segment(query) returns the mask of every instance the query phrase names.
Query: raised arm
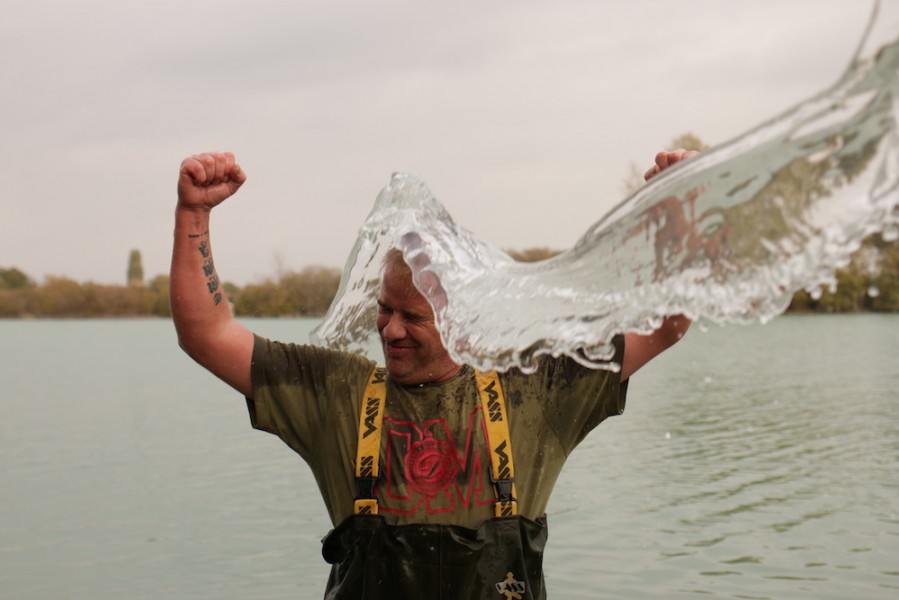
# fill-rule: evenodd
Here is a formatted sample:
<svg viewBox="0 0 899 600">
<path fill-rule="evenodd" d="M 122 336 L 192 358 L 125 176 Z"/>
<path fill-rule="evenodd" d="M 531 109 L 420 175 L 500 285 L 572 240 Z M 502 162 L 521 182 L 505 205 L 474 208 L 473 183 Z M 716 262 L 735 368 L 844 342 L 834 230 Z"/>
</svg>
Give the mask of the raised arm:
<svg viewBox="0 0 899 600">
<path fill-rule="evenodd" d="M 651 334 L 645 335 L 631 333 L 625 335 L 625 348 L 621 373 L 622 381 L 628 379 L 632 374 L 659 354 L 679 341 L 691 326 L 691 320 L 682 314 L 665 317 L 661 326 Z M 669 152 L 663 151 L 656 155 L 654 165 L 644 173 L 644 177 L 647 181 L 675 163 L 685 160 L 697 154 L 697 151 L 676 150 Z"/>
<path fill-rule="evenodd" d="M 176 209 L 173 253 L 170 274 L 170 304 L 180 346 L 195 360 L 221 379 L 246 396 L 252 396 L 250 370 L 254 339 L 252 334 L 233 318 L 214 264 L 210 236 L 210 213 L 213 208 L 235 193 L 247 178 L 231 153 L 206 153 L 186 158 L 181 165 L 178 183 L 178 203 Z"/>
</svg>

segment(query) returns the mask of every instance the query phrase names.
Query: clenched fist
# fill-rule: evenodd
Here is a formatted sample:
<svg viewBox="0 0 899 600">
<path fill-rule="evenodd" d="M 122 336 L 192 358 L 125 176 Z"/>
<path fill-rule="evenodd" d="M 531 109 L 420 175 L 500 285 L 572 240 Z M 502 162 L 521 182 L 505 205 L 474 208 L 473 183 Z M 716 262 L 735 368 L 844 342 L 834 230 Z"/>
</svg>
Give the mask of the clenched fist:
<svg viewBox="0 0 899 600">
<path fill-rule="evenodd" d="M 246 180 L 246 175 L 230 152 L 215 152 L 195 155 L 183 160 L 181 164 L 178 183 L 178 208 L 196 211 L 208 211 L 235 193 Z"/>
<path fill-rule="evenodd" d="M 648 181 L 659 173 L 676 163 L 694 156 L 698 154 L 698 151 L 678 149 L 674 151 L 667 151 L 659 152 L 656 156 L 654 165 L 644 173 L 644 180 Z"/>
</svg>

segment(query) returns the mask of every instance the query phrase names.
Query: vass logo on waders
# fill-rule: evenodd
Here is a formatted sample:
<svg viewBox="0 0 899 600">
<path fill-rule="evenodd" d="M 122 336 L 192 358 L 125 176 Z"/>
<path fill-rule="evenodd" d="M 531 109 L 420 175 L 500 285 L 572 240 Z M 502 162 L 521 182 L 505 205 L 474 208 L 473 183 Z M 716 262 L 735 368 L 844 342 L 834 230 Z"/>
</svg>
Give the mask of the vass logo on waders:
<svg viewBox="0 0 899 600">
<path fill-rule="evenodd" d="M 521 600 L 525 592 L 525 583 L 516 580 L 512 572 L 508 572 L 506 575 L 506 579 L 495 584 L 495 588 L 499 594 L 505 595 L 506 600 Z"/>
</svg>

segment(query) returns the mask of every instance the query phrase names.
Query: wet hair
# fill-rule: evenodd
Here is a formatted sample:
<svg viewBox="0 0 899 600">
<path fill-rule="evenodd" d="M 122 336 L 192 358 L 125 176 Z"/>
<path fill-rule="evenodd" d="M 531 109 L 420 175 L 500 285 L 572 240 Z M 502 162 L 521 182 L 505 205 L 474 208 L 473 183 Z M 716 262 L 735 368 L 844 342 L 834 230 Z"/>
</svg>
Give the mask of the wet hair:
<svg viewBox="0 0 899 600">
<path fill-rule="evenodd" d="M 392 247 L 387 251 L 382 260 L 382 273 L 392 269 L 396 269 L 402 271 L 411 276 L 411 270 L 404 258 L 402 251 L 398 248 Z"/>
</svg>

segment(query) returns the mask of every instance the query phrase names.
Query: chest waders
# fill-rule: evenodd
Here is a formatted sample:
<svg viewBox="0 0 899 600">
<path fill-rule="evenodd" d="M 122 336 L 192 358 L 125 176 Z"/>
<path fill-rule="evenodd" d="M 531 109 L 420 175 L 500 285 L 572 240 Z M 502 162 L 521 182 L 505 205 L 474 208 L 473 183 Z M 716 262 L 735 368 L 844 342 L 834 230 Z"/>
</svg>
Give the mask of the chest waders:
<svg viewBox="0 0 899 600">
<path fill-rule="evenodd" d="M 355 475 L 359 489 L 352 516 L 343 521 L 323 541 L 323 556 L 332 567 L 325 595 L 325 599 L 380 600 L 443 600 L 470 599 L 511 600 L 546 599 L 541 561 L 548 532 L 544 516 L 535 521 L 519 516 L 514 480 L 514 470 L 505 401 L 499 379 L 495 372 L 475 373 L 488 440 L 492 480 L 496 491 L 495 516 L 474 529 L 459 526 L 434 524 L 388 525 L 379 513 L 374 488 L 380 477 L 380 445 L 382 421 L 386 402 L 386 369 L 376 367 L 372 372 L 363 398 L 360 416 Z"/>
</svg>

